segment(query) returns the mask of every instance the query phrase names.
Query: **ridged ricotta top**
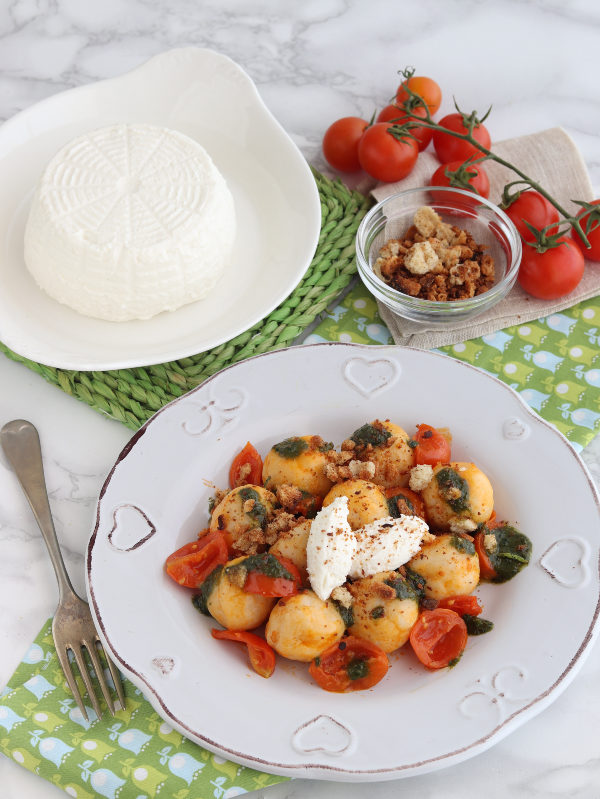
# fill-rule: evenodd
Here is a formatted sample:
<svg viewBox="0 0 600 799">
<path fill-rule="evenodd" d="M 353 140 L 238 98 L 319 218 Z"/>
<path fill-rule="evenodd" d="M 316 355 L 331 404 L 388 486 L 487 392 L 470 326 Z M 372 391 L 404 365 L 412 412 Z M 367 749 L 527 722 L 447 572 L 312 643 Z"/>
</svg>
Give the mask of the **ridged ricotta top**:
<svg viewBox="0 0 600 799">
<path fill-rule="evenodd" d="M 85 133 L 62 148 L 50 161 L 35 192 L 25 232 L 25 264 L 39 285 L 53 298 L 86 315 L 114 321 L 148 318 L 204 297 L 212 289 L 229 261 L 235 236 L 235 214 L 232 196 L 223 178 L 202 146 L 184 134 L 157 126 L 120 124 Z"/>
</svg>

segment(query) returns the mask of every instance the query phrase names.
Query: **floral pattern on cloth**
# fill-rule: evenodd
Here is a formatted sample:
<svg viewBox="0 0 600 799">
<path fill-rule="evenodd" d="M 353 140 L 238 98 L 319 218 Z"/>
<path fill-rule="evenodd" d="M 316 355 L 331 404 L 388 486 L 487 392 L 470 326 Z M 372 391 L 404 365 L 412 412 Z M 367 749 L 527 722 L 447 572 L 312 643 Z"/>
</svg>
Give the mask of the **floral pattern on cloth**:
<svg viewBox="0 0 600 799">
<path fill-rule="evenodd" d="M 516 391 L 538 414 L 557 428 L 579 452 L 600 432 L 600 297 L 596 297 L 541 319 L 510 327 L 482 337 L 440 348 L 436 351 L 481 368 L 500 379 Z M 327 313 L 325 318 L 306 339 L 305 343 L 336 341 L 369 344 L 393 344 L 392 336 L 378 314 L 376 302 L 363 285 L 354 286 L 337 306 Z"/>
<path fill-rule="evenodd" d="M 68 796 L 80 799 L 155 799 L 229 799 L 282 782 L 287 778 L 256 771 L 223 759 L 188 740 L 159 717 L 137 688 L 125 678 L 126 709 L 117 711 L 114 718 L 107 712 L 100 722 L 93 709 L 86 705 L 89 721 L 85 721 L 68 688 L 56 656 L 49 620 L 30 647 L 7 686 L 0 691 L 0 751 L 24 767 L 63 789 Z"/>
</svg>

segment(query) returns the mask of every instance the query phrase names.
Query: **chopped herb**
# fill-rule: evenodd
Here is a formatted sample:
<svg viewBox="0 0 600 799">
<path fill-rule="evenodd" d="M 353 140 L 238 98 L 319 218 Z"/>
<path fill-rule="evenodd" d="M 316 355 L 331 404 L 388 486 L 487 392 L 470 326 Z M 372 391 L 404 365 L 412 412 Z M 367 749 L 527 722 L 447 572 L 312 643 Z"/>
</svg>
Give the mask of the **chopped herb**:
<svg viewBox="0 0 600 799">
<path fill-rule="evenodd" d="M 401 600 L 407 599 L 411 599 L 418 601 L 418 595 L 411 581 L 406 577 L 399 573 L 397 575 L 389 580 L 384 580 L 385 584 L 393 588 L 396 593 L 396 597 Z"/>
<path fill-rule="evenodd" d="M 469 538 L 462 537 L 461 535 L 456 534 L 452 534 L 450 539 L 450 543 L 457 551 L 471 555 L 475 555 L 475 547 L 473 541 Z"/>
<path fill-rule="evenodd" d="M 370 617 L 373 619 L 378 619 L 383 617 L 385 612 L 384 607 L 380 605 L 373 608 L 370 613 Z"/>
<path fill-rule="evenodd" d="M 251 487 L 247 486 L 238 491 L 243 504 L 248 500 L 254 500 L 254 506 L 248 511 L 245 512 L 259 527 L 264 528 L 267 521 L 268 513 L 266 506 L 261 502 L 260 497 L 257 491 Z"/>
<path fill-rule="evenodd" d="M 327 452 L 333 449 L 334 447 L 333 443 L 331 442 L 325 442 L 318 447 L 319 452 Z"/>
<path fill-rule="evenodd" d="M 348 676 L 352 681 L 366 677 L 369 673 L 369 666 L 367 660 L 360 658 L 356 658 L 350 661 L 346 667 L 346 671 Z"/>
<path fill-rule="evenodd" d="M 343 621 L 346 628 L 351 627 L 354 623 L 354 617 L 353 610 L 352 606 L 346 607 L 340 602 L 336 600 L 333 600 L 333 604 L 338 612 Z"/>
<path fill-rule="evenodd" d="M 496 583 L 504 582 L 512 578 L 529 563 L 532 551 L 532 544 L 529 538 L 512 526 L 506 524 L 493 529 L 493 534 L 496 538 L 497 546 L 496 550 L 492 552 L 486 550 L 490 562 L 496 574 L 492 581 Z M 488 533 L 488 529 L 484 526 L 481 531 L 484 535 Z"/>
<path fill-rule="evenodd" d="M 414 506 L 410 498 L 401 493 L 387 499 L 387 503 L 388 507 L 389 515 L 395 518 L 398 518 L 402 515 L 398 509 L 398 500 L 404 500 L 408 507 L 410 511 L 414 514 Z"/>
<path fill-rule="evenodd" d="M 223 565 L 219 565 L 212 571 L 200 586 L 200 593 L 196 594 L 192 597 L 192 603 L 196 609 L 205 615 L 210 616 L 210 613 L 208 609 L 208 600 L 212 591 L 219 579 L 223 569 Z"/>
<path fill-rule="evenodd" d="M 314 660 L 315 666 L 319 667 L 321 664 L 321 660 L 320 656 L 318 656 L 314 658 Z"/>
<path fill-rule="evenodd" d="M 390 432 L 382 428 L 376 427 L 374 425 L 367 423 L 362 426 L 355 431 L 350 438 L 355 444 L 365 446 L 369 444 L 375 447 L 383 445 L 392 435 Z"/>
<path fill-rule="evenodd" d="M 431 430 L 427 430 L 422 434 L 422 438 L 427 439 L 431 438 L 433 435 L 433 431 Z"/>
<path fill-rule="evenodd" d="M 419 601 L 422 602 L 425 598 L 426 579 L 406 565 L 405 568 L 406 578 L 413 589 Z"/>
<path fill-rule="evenodd" d="M 450 467 L 445 467 L 435 474 L 439 489 L 440 494 L 455 512 L 463 511 L 468 509 L 469 488 L 467 483 L 455 470 Z"/>
<path fill-rule="evenodd" d="M 263 574 L 268 577 L 294 580 L 293 576 L 273 554 L 269 553 L 261 553 L 263 554 L 250 555 L 238 563 L 225 568 L 226 573 L 239 568 L 244 568 L 248 572 L 254 571 Z"/>
<path fill-rule="evenodd" d="M 217 504 L 215 496 L 210 496 L 208 502 L 208 509 L 209 515 L 212 515 L 213 511 Z"/>
<path fill-rule="evenodd" d="M 277 444 L 274 445 L 272 449 L 283 458 L 290 459 L 295 459 L 303 452 L 309 448 L 309 444 L 303 439 L 299 437 L 290 437 Z"/>
<path fill-rule="evenodd" d="M 341 641 L 338 646 L 338 649 L 342 651 L 345 650 L 345 649 L 347 645 L 345 641 Z"/>
<path fill-rule="evenodd" d="M 448 666 L 448 668 L 452 668 L 457 665 L 457 664 L 460 660 L 462 656 L 463 652 L 462 651 L 459 655 L 449 661 Z"/>
<path fill-rule="evenodd" d="M 462 618 L 465 622 L 467 629 L 468 635 L 479 635 L 484 634 L 492 630 L 494 626 L 493 622 L 489 621 L 489 620 L 468 614 L 463 614 Z"/>
<path fill-rule="evenodd" d="M 407 443 L 408 443 L 408 445 L 411 449 L 415 449 L 418 445 L 418 443 L 417 441 L 413 439 L 409 439 Z"/>
</svg>

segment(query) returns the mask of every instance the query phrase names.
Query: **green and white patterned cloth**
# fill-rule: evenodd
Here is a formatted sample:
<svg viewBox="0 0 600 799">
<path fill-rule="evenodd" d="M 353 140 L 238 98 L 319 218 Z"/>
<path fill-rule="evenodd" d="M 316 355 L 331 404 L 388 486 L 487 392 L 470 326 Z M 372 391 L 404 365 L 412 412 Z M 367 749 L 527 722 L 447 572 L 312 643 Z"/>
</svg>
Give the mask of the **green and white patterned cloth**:
<svg viewBox="0 0 600 799">
<path fill-rule="evenodd" d="M 287 779 L 246 768 L 222 759 L 184 738 L 157 715 L 143 696 L 127 679 L 123 681 L 126 698 L 126 710 L 117 711 L 113 719 L 107 712 L 100 722 L 93 709 L 86 706 L 89 722 L 85 721 L 68 688 L 56 656 L 49 620 L 29 649 L 9 683 L 0 693 L 0 751 L 21 765 L 61 788 L 70 796 L 79 799 L 149 799 L 159 796 L 168 799 L 228 799 L 276 784 Z"/>
<path fill-rule="evenodd" d="M 600 432 L 600 297 L 595 297 L 553 315 L 437 350 L 458 359 L 479 367 L 507 383 L 542 417 L 557 427 L 579 452 Z M 391 335 L 378 314 L 376 302 L 363 285 L 359 284 L 353 288 L 306 339 L 305 343 L 328 341 L 354 342 L 368 344 L 394 344 Z"/>
</svg>

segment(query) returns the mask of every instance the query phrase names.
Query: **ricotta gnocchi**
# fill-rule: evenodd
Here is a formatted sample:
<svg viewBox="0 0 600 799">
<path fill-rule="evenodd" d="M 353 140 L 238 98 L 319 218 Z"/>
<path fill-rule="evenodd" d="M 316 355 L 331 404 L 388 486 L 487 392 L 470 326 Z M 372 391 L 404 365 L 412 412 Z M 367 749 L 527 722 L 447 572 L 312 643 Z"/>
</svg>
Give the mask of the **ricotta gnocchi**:
<svg viewBox="0 0 600 799">
<path fill-rule="evenodd" d="M 230 260 L 235 234 L 235 214 L 233 198 L 222 176 L 201 144 L 179 132 L 151 125 L 120 124 L 88 132 L 67 144 L 53 157 L 43 173 L 32 202 L 25 233 L 25 262 L 30 273 L 45 293 L 82 314 L 111 321 L 145 319 L 205 297 L 215 285 Z"/>
</svg>

